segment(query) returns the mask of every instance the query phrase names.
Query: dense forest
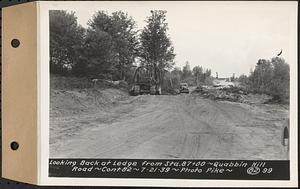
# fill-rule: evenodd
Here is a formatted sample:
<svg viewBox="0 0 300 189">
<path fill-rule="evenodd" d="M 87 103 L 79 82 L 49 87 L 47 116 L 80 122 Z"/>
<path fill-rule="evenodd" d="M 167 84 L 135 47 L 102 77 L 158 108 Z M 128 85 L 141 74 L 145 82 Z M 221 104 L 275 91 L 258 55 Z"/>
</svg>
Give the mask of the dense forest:
<svg viewBox="0 0 300 189">
<path fill-rule="evenodd" d="M 147 25 L 142 31 L 137 30 L 136 22 L 128 14 L 121 11 L 113 12 L 112 14 L 102 11 L 95 13 L 88 23 L 88 28 L 83 28 L 77 23 L 77 19 L 74 12 L 69 12 L 58 10 L 50 11 L 50 71 L 55 74 L 68 76 L 71 75 L 79 77 L 100 78 L 105 78 L 115 80 L 129 80 L 134 69 L 137 64 L 145 65 L 150 64 L 154 64 L 167 71 L 173 67 L 175 54 L 173 45 L 167 33 L 168 29 L 168 25 L 166 22 L 166 11 L 151 11 L 151 15 L 146 19 Z"/>
</svg>

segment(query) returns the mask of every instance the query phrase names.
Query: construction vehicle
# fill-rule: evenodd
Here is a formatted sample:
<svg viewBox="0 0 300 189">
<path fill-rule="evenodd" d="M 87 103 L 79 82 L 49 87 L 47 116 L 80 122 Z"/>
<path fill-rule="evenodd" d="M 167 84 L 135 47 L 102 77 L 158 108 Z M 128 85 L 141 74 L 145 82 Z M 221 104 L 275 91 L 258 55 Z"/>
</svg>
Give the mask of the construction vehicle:
<svg viewBox="0 0 300 189">
<path fill-rule="evenodd" d="M 154 66 L 147 65 L 145 66 L 141 66 L 137 67 L 134 73 L 130 89 L 129 94 L 134 96 L 142 94 L 161 95 L 162 76 L 162 72 L 158 67 L 154 65 Z"/>
<path fill-rule="evenodd" d="M 188 84 L 186 83 L 180 83 L 180 88 L 179 89 L 180 93 L 189 93 L 189 91 Z"/>
</svg>

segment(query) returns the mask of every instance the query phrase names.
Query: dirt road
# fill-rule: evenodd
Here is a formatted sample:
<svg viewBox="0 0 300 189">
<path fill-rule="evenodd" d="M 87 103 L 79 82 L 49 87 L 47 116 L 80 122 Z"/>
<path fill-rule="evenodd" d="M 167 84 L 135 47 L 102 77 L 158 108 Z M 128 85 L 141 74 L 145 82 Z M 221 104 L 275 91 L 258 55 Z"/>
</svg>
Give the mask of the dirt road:
<svg viewBox="0 0 300 189">
<path fill-rule="evenodd" d="M 50 137 L 50 157 L 61 158 L 172 158 L 207 159 L 287 159 L 287 150 L 281 143 L 282 129 L 285 122 L 283 118 L 287 117 L 289 111 L 270 105 L 253 105 L 216 101 L 205 99 L 189 94 L 180 94 L 182 95 L 170 96 L 165 95 L 157 96 L 147 95 L 132 97 L 121 101 L 107 109 L 92 113 L 64 116 L 51 116 L 50 121 L 51 126 Z"/>
</svg>

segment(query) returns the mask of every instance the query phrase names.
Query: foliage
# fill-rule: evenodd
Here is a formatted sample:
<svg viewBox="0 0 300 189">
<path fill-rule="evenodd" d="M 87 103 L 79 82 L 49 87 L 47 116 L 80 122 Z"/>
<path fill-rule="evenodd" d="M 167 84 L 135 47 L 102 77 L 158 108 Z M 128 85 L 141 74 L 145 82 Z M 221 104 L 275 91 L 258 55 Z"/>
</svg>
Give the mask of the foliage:
<svg viewBox="0 0 300 189">
<path fill-rule="evenodd" d="M 182 83 L 187 83 L 191 86 L 206 85 L 212 85 L 213 83 L 213 79 L 211 76 L 211 70 L 209 69 L 205 69 L 201 66 L 195 66 L 191 72 L 191 68 L 188 62 L 186 62 L 186 63 L 182 70 L 178 67 L 173 68 L 172 71 L 168 72 L 167 77 L 165 80 L 171 85 L 173 85 L 169 87 L 178 88 L 179 88 L 179 84 Z"/>
<path fill-rule="evenodd" d="M 50 11 L 50 69 L 51 73 L 62 75 L 72 74 L 76 76 L 91 77 L 99 77 L 119 79 L 129 79 L 132 65 L 137 57 L 138 47 L 139 42 L 138 41 L 137 31 L 135 30 L 136 24 L 134 20 L 125 13 L 121 11 L 114 12 L 110 15 L 102 11 L 98 11 L 88 23 L 89 27 L 87 30 L 78 25 L 76 16 L 74 12 L 69 13 L 65 11 Z"/>
<path fill-rule="evenodd" d="M 230 81 L 233 82 L 237 80 L 239 78 L 236 78 L 234 72 L 233 74 L 230 78 Z"/>
<path fill-rule="evenodd" d="M 270 92 L 274 97 L 279 99 L 283 101 L 289 98 L 290 76 L 290 70 L 289 66 L 285 61 L 283 58 L 275 57 L 277 58 L 272 58 L 271 60 L 273 67 L 273 76 L 270 85 Z"/>
<path fill-rule="evenodd" d="M 187 60 L 184 67 L 183 65 L 182 74 L 182 80 L 186 80 L 186 79 L 191 77 L 192 76 L 192 72 L 188 61 Z"/>
<path fill-rule="evenodd" d="M 172 88 L 179 88 L 179 87 L 181 80 L 182 76 L 182 72 L 180 67 L 176 67 L 170 72 L 169 72 L 168 76 L 167 74 L 168 79 L 170 82 Z"/>
<path fill-rule="evenodd" d="M 271 62 L 268 60 L 263 59 L 259 59 L 256 65 L 255 69 L 249 78 L 251 86 L 255 91 L 260 92 L 265 92 L 269 91 L 269 85 L 272 79 L 273 70 Z"/>
<path fill-rule="evenodd" d="M 104 74 L 106 74 L 105 78 L 109 77 L 112 73 L 114 68 L 112 62 L 116 62 L 116 58 L 115 55 L 113 51 L 113 40 L 111 36 L 107 33 L 97 29 L 95 30 L 90 30 L 90 28 L 87 32 L 87 35 L 85 39 L 83 53 L 85 58 L 83 59 L 85 66 L 86 73 L 90 77 L 99 78 Z"/>
<path fill-rule="evenodd" d="M 61 10 L 49 10 L 50 18 L 50 69 L 51 73 L 54 73 L 64 75 L 69 74 L 73 66 L 77 63 L 79 59 L 78 59 L 80 52 L 82 48 L 82 44 L 85 32 L 85 29 L 78 25 L 76 16 L 75 16 L 74 12 L 69 13 L 65 11 Z"/>
<path fill-rule="evenodd" d="M 173 61 L 175 57 L 174 50 L 171 40 L 167 33 L 168 29 L 168 25 L 166 22 L 166 11 L 158 10 L 154 10 L 156 11 L 151 11 L 151 16 L 146 19 L 147 24 L 142 31 L 140 38 L 141 43 L 140 54 L 139 54 L 143 65 L 150 65 L 159 67 L 161 69 L 171 69 L 175 63 Z"/>
<path fill-rule="evenodd" d="M 247 84 L 248 82 L 248 77 L 244 74 L 243 74 L 239 76 L 238 80 L 240 83 Z"/>
<path fill-rule="evenodd" d="M 195 66 L 193 69 L 193 75 L 195 79 L 195 82 L 197 86 L 201 84 L 207 84 L 205 85 L 210 84 L 208 85 L 212 84 L 211 70 L 209 69 L 205 69 L 201 67 L 203 66 Z"/>
<path fill-rule="evenodd" d="M 249 77 L 242 75 L 238 79 L 242 86 L 246 87 L 250 91 L 257 93 L 263 93 L 271 95 L 276 99 L 282 102 L 287 102 L 289 99 L 289 89 L 290 75 L 289 66 L 283 58 L 275 57 L 270 60 L 260 59 L 257 63 L 254 71 L 250 72 Z"/>
<path fill-rule="evenodd" d="M 95 32 L 102 33 L 106 35 L 110 36 L 111 40 L 109 48 L 110 52 L 106 52 L 110 55 L 114 55 L 114 60 L 109 63 L 114 64 L 107 67 L 114 68 L 114 72 L 111 73 L 118 79 L 127 79 L 126 76 L 130 70 L 133 63 L 137 55 L 139 42 L 138 44 L 138 40 L 137 31 L 135 30 L 136 26 L 136 22 L 132 18 L 128 16 L 128 14 L 121 11 L 114 12 L 110 15 L 103 11 L 98 11 L 89 22 L 90 30 L 91 32 Z M 97 58 L 101 59 L 101 55 Z M 107 72 L 104 69 L 103 72 Z"/>
<path fill-rule="evenodd" d="M 203 75 L 203 68 L 200 66 L 195 66 L 192 71 L 194 78 L 195 76 L 196 82 L 197 84 L 202 77 Z"/>
</svg>

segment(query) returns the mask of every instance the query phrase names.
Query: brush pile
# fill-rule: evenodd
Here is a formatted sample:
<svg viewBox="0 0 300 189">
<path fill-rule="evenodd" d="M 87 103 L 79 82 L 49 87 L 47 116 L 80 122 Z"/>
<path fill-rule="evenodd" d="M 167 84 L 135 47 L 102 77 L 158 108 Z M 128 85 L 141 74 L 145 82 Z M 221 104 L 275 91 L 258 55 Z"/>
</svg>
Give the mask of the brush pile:
<svg viewBox="0 0 300 189">
<path fill-rule="evenodd" d="M 216 85 L 214 86 L 199 86 L 192 92 L 195 93 L 196 93 L 202 96 L 202 97 L 209 98 L 213 100 L 223 100 L 237 102 L 244 102 L 245 96 L 246 94 L 247 96 L 247 92 L 238 87 L 232 86 L 220 86 Z"/>
</svg>

